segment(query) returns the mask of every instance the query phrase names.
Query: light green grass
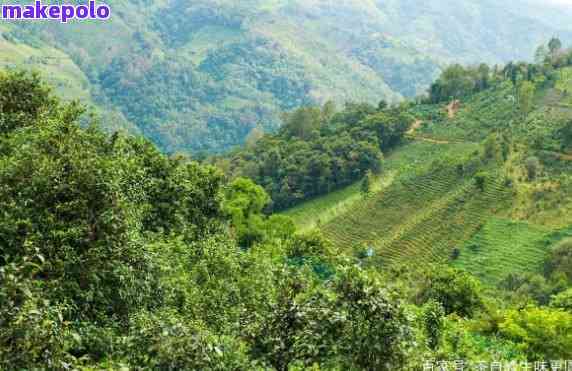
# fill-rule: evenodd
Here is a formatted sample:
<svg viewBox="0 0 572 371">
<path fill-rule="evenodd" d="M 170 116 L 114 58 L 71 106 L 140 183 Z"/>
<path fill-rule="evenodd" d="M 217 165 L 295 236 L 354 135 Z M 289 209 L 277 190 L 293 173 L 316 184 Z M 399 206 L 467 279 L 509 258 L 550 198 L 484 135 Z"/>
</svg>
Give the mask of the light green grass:
<svg viewBox="0 0 572 371">
<path fill-rule="evenodd" d="M 284 214 L 292 218 L 301 231 L 305 231 L 313 229 L 329 222 L 337 216 L 347 212 L 355 205 L 363 200 L 363 196 L 360 191 L 360 182 L 356 182 L 348 187 L 332 192 L 324 196 L 309 201 L 288 210 Z M 376 177 L 372 187 L 372 192 L 376 193 L 389 186 L 393 181 L 395 177 L 395 171 L 388 171 L 383 175 Z"/>
<path fill-rule="evenodd" d="M 47 47 L 36 48 L 22 44 L 17 44 L 7 41 L 0 36 L 0 68 L 17 68 L 38 71 L 47 82 L 54 87 L 59 95 L 66 99 L 78 99 L 84 102 L 89 102 L 91 98 L 89 91 L 89 83 L 87 78 L 76 64 L 71 59 L 68 55 L 54 48 Z"/>
</svg>

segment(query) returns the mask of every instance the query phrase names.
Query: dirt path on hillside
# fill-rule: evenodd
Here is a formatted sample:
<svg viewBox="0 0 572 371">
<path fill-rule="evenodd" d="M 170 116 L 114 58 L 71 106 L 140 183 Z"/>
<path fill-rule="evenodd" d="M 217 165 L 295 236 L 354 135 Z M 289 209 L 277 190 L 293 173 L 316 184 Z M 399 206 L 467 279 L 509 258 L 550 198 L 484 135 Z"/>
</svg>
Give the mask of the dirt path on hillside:
<svg viewBox="0 0 572 371">
<path fill-rule="evenodd" d="M 437 144 L 450 144 L 450 142 L 445 140 L 440 140 L 418 136 L 415 135 L 416 131 L 422 126 L 423 122 L 422 120 L 418 119 L 417 118 L 408 131 L 407 130 L 406 136 L 410 138 L 410 139 L 422 141 Z"/>
<path fill-rule="evenodd" d="M 454 119 L 461 106 L 461 102 L 458 100 L 454 100 L 448 105 L 446 107 L 447 112 L 449 120 L 450 119 Z"/>
<path fill-rule="evenodd" d="M 449 144 L 453 143 L 451 141 L 443 140 L 439 140 L 425 137 L 417 136 L 411 136 L 411 138 L 416 140 L 430 143 L 439 144 Z"/>
<path fill-rule="evenodd" d="M 423 123 L 423 121 L 417 118 L 410 128 L 406 133 L 408 135 L 414 135 L 417 129 L 419 129 Z"/>
</svg>

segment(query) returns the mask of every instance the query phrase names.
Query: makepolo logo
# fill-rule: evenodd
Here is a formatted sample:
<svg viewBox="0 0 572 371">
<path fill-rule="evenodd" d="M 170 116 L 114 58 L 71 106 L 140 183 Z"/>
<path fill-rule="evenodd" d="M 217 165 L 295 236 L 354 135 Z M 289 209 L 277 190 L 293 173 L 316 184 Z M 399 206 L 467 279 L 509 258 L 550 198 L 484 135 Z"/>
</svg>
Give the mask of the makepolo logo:
<svg viewBox="0 0 572 371">
<path fill-rule="evenodd" d="M 80 5 L 43 5 L 41 1 L 35 1 L 35 5 L 0 5 L 0 18 L 7 20 L 57 20 L 62 23 L 66 23 L 70 20 L 76 19 L 81 20 L 106 20 L 110 18 L 111 14 L 111 10 L 109 6 L 105 4 L 97 5 L 94 0 L 90 0 L 88 4 Z"/>
</svg>

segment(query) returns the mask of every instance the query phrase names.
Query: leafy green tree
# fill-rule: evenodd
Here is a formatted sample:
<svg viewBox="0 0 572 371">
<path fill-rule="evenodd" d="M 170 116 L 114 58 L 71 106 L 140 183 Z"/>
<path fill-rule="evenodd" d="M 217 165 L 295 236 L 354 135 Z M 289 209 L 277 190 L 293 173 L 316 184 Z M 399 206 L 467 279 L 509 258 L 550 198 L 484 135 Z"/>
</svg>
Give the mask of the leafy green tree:
<svg viewBox="0 0 572 371">
<path fill-rule="evenodd" d="M 559 243 L 551 250 L 550 255 L 546 263 L 546 272 L 548 275 L 563 274 L 567 277 L 569 281 L 572 281 L 572 239 L 569 238 L 564 240 Z"/>
<path fill-rule="evenodd" d="M 550 306 L 554 308 L 559 308 L 567 311 L 571 313 L 572 313 L 572 288 L 569 289 L 554 296 L 553 296 L 550 302 Z"/>
<path fill-rule="evenodd" d="M 563 149 L 572 148 L 572 120 L 566 123 L 562 129 L 561 128 L 560 134 L 562 137 Z"/>
<path fill-rule="evenodd" d="M 454 64 L 446 68 L 436 82 L 431 85 L 430 90 L 430 98 L 433 104 L 449 100 L 461 98 L 473 92 L 477 84 L 477 80 L 473 71 L 469 70 L 458 64 Z M 480 84 L 484 86 L 482 79 Z"/>
<path fill-rule="evenodd" d="M 373 175 L 371 171 L 368 171 L 365 176 L 362 180 L 360 187 L 360 191 L 361 193 L 363 198 L 368 198 L 371 193 L 371 186 Z"/>
<path fill-rule="evenodd" d="M 505 319 L 500 325 L 500 333 L 516 342 L 523 348 L 530 359 L 555 359 L 568 358 L 572 357 L 572 314 L 558 309 L 529 307 L 523 310 L 510 310 L 505 314 Z"/>
<path fill-rule="evenodd" d="M 380 112 L 365 119 L 364 124 L 367 128 L 375 132 L 378 138 L 382 150 L 387 150 L 399 144 L 414 120 L 409 114 L 401 112 L 392 114 L 388 114 L 384 112 Z"/>
<path fill-rule="evenodd" d="M 466 272 L 444 266 L 436 266 L 426 271 L 419 287 L 417 291 L 416 298 L 417 303 L 423 304 L 433 300 L 441 304 L 446 314 L 456 313 L 461 316 L 467 317 L 471 317 L 479 310 L 483 308 L 483 302 L 480 284 L 476 279 Z"/>
<path fill-rule="evenodd" d="M 242 246 L 249 247 L 255 243 L 261 241 L 264 237 L 264 225 L 265 221 L 262 212 L 264 208 L 269 204 L 270 198 L 261 186 L 257 185 L 249 179 L 243 178 L 237 178 L 228 186 L 225 192 L 225 200 L 223 206 L 223 210 L 230 217 L 232 226 L 239 242 Z"/>
<path fill-rule="evenodd" d="M 25 127 L 31 125 L 36 124 L 40 116 L 44 115 L 53 117 L 60 114 L 67 115 L 72 114 L 71 109 L 77 105 L 73 104 L 68 107 L 69 113 L 60 108 L 60 103 L 52 94 L 51 88 L 42 81 L 37 73 L 30 74 L 22 71 L 0 71 L 0 135 L 3 135 L 17 128 Z M 84 111 L 75 111 L 73 117 L 67 117 L 68 120 L 78 118 L 76 117 Z"/>
<path fill-rule="evenodd" d="M 527 176 L 529 181 L 535 180 L 537 178 L 540 167 L 540 162 L 538 158 L 533 156 L 530 157 L 525 160 L 525 167 L 527 172 Z"/>
<path fill-rule="evenodd" d="M 296 137 L 303 140 L 309 140 L 314 131 L 320 129 L 322 113 L 318 107 L 302 107 L 293 112 L 284 114 L 284 123 L 282 130 L 291 137 Z"/>
<path fill-rule="evenodd" d="M 428 340 L 428 345 L 430 349 L 435 350 L 437 349 L 441 340 L 442 334 L 444 327 L 444 310 L 442 306 L 439 302 L 431 300 L 424 305 L 422 317 L 424 329 Z"/>
<path fill-rule="evenodd" d="M 230 336 L 218 335 L 212 333 L 199 325 L 190 323 L 183 317 L 175 311 L 165 311 L 156 313 L 142 312 L 132 317 L 130 325 L 133 330 L 129 339 L 131 351 L 128 355 L 131 364 L 145 365 L 145 368 L 168 370 L 193 370 L 206 369 L 210 370 L 249 369 L 256 368 L 255 364 L 248 354 L 248 346 L 243 342 Z"/>
<path fill-rule="evenodd" d="M 294 274 L 282 279 L 277 302 L 272 305 L 271 313 L 254 338 L 253 349 L 261 354 L 269 354 L 272 366 L 278 369 L 286 369 L 298 360 L 302 360 L 306 367 L 316 363 L 326 367 L 342 367 L 348 369 L 364 369 L 387 370 L 404 368 L 407 362 L 407 355 L 412 339 L 411 326 L 402 307 L 392 299 L 375 274 L 363 272 L 356 268 L 350 268 L 337 275 L 327 288 L 316 286 L 316 281 L 309 280 L 307 275 Z"/>
<path fill-rule="evenodd" d="M 0 140 L 0 162 L 7 164 L 0 172 L 0 208 L 7 211 L 0 214 L 0 234 L 4 240 L 3 254 L 13 259 L 27 256 L 37 249 L 46 262 L 38 277 L 43 279 L 46 291 L 57 301 L 66 300 L 74 304 L 81 315 L 93 319 L 109 310 L 119 317 L 128 315 L 130 308 L 140 305 L 152 295 L 152 282 L 134 278 L 139 274 L 143 277 L 153 270 L 140 229 L 146 209 L 141 199 L 144 194 L 143 189 L 132 189 L 145 183 L 142 174 L 126 143 L 107 138 L 95 129 L 83 130 L 76 123 L 48 119 Z M 128 271 L 133 281 L 127 281 L 123 278 Z M 27 144 L 25 150 L 20 150 L 24 140 Z"/>
</svg>

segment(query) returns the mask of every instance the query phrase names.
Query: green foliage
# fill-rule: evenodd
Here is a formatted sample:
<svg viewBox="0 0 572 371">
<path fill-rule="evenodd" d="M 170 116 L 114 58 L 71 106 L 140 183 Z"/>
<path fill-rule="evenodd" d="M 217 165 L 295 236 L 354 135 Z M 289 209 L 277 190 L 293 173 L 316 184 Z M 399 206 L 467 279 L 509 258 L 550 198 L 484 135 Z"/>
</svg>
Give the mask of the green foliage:
<svg viewBox="0 0 572 371">
<path fill-rule="evenodd" d="M 536 157 L 530 157 L 526 159 L 525 164 L 528 180 L 531 181 L 535 180 L 539 172 L 540 164 L 540 160 Z"/>
<path fill-rule="evenodd" d="M 529 307 L 523 310 L 511 310 L 506 313 L 505 319 L 500 325 L 501 334 L 519 343 L 530 359 L 569 359 L 572 355 L 572 314 L 556 309 Z"/>
<path fill-rule="evenodd" d="M 572 120 L 570 120 L 561 130 L 560 135 L 561 133 L 563 146 L 565 148 L 572 148 Z"/>
<path fill-rule="evenodd" d="M 146 141 L 117 134 L 106 136 L 93 125 L 83 129 L 56 99 L 53 111 L 29 118 L 31 123 L 0 135 L 0 368 L 99 369 L 103 368 L 168 369 L 260 369 L 311 366 L 330 368 L 389 369 L 405 367 L 413 341 L 411 323 L 401 302 L 387 290 L 376 272 L 365 272 L 337 257 L 329 244 L 318 234 L 297 235 L 291 219 L 278 215 L 267 217 L 262 212 L 270 200 L 263 188 L 242 177 L 223 187 L 220 171 L 179 158 L 167 158 Z M 18 84 L 28 76 L 16 74 L 9 76 L 9 84 Z M 21 98 L 13 94 L 12 100 L 28 99 L 24 90 Z M 9 114 L 26 114 L 15 110 Z"/>
<path fill-rule="evenodd" d="M 225 213 L 231 218 L 231 222 L 239 242 L 242 246 L 249 247 L 256 242 L 261 241 L 264 235 L 264 217 L 262 214 L 264 207 L 270 202 L 270 198 L 266 193 L 263 188 L 255 184 L 251 180 L 244 178 L 236 178 L 228 187 L 225 193 L 225 202 L 223 208 Z"/>
<path fill-rule="evenodd" d="M 17 129 L 32 125 L 43 115 L 51 116 L 55 115 L 59 105 L 57 100 L 53 97 L 51 88 L 44 83 L 40 78 L 38 74 L 30 74 L 20 71 L 10 71 L 6 72 L 0 71 L 0 135 L 4 135 Z M 67 108 L 69 112 L 61 112 L 67 115 L 77 115 L 82 112 L 71 112 L 71 109 L 75 106 L 71 105 Z"/>
<path fill-rule="evenodd" d="M 363 272 L 355 267 L 340 273 L 327 288 L 307 289 L 314 284 L 305 277 L 297 275 L 288 277 L 281 284 L 277 302 L 272 306 L 269 317 L 258 331 L 255 341 L 255 348 L 270 356 L 271 364 L 277 369 L 287 369 L 294 359 L 301 359 L 307 367 L 316 363 L 326 365 L 354 369 L 375 369 L 384 370 L 400 368 L 405 365 L 407 352 L 411 344 L 411 330 L 402 307 L 394 302 L 374 274 Z"/>
<path fill-rule="evenodd" d="M 483 308 L 483 301 L 480 284 L 477 280 L 468 273 L 447 267 L 442 267 L 436 266 L 425 272 L 424 276 L 420 283 L 416 297 L 416 301 L 421 304 L 427 303 L 433 300 L 442 305 L 446 315 L 453 313 L 466 317 L 471 317 L 479 310 Z"/>
<path fill-rule="evenodd" d="M 153 313 L 139 313 L 131 319 L 131 334 L 129 340 L 129 346 L 133 351 L 129 353 L 128 358 L 131 364 L 139 364 L 151 369 L 200 369 L 217 370 L 242 369 L 256 369 L 255 364 L 248 355 L 248 346 L 235 338 L 227 336 L 217 336 L 198 324 L 190 323 L 174 311 Z"/>
<path fill-rule="evenodd" d="M 478 189 L 482 192 L 484 192 L 486 187 L 487 181 L 489 175 L 485 172 L 483 172 L 481 171 L 475 175 L 475 183 Z"/>
<path fill-rule="evenodd" d="M 255 138 L 248 148 L 216 160 L 235 172 L 227 185 L 220 171 L 178 156 L 166 157 L 147 141 L 118 134 L 104 135 L 93 124 L 79 125 L 82 107 L 59 102 L 35 76 L 10 72 L 0 77 L 0 117 L 6 128 L 0 134 L 0 368 L 103 369 L 414 369 L 422 355 L 476 359 L 542 359 L 568 357 L 571 345 L 569 229 L 513 222 L 508 215 L 519 210 L 502 211 L 506 201 L 533 187 L 545 186 L 540 176 L 533 185 L 522 182 L 522 159 L 528 150 L 516 121 L 502 121 L 520 115 L 517 111 L 503 112 L 505 99 L 514 89 L 509 80 L 495 85 L 500 73 L 480 65 L 473 90 L 490 89 L 468 98 L 468 108 L 452 119 L 461 128 L 476 126 L 466 137 L 478 138 L 479 143 L 411 142 L 399 147 L 404 138 L 426 133 L 450 121 L 435 113 L 443 107 L 349 104 L 337 114 L 333 105 L 303 108 L 285 116 L 287 124 L 278 135 Z M 323 233 L 300 234 L 287 216 L 264 214 L 272 209 L 270 194 L 281 207 L 353 182 L 355 202 L 322 225 Z M 447 262 L 451 256 L 458 256 L 454 264 L 477 273 L 488 284 L 512 272 L 497 288 L 491 285 L 485 295 L 478 280 L 466 272 L 440 264 L 425 271 L 398 268 L 395 262 Z M 506 69 L 508 78 L 525 81 L 540 72 L 521 64 Z M 420 113 L 440 120 L 405 134 L 414 118 L 408 113 Z M 545 276 L 534 274 L 552 241 L 561 241 L 548 255 Z M 218 55 L 208 70 L 223 77 L 229 73 Z M 562 178 L 550 179 L 565 193 L 565 165 L 559 165 Z M 555 165 L 543 159 L 543 176 L 556 174 Z M 361 187 L 372 196 L 359 200 L 360 178 L 367 177 Z M 452 73 L 449 88 L 460 91 L 458 78 Z M 487 104 L 495 120 L 483 124 Z M 353 252 L 366 250 L 367 259 L 356 259 Z M 542 125 L 539 116 L 522 124 Z M 389 152 L 381 170 L 382 152 Z M 530 302 L 551 307 L 526 307 Z M 505 179 L 514 176 L 513 190 Z M 242 20 L 222 17 L 222 23 Z M 173 46 L 185 40 L 168 40 Z M 237 175 L 248 175 L 261 184 Z"/>
<path fill-rule="evenodd" d="M 551 299 L 550 304 L 551 307 L 556 308 L 562 309 L 572 313 L 572 288 L 553 296 Z"/>
<path fill-rule="evenodd" d="M 360 192 L 363 198 L 368 198 L 366 197 L 370 196 L 371 191 L 371 187 L 373 175 L 372 175 L 371 171 L 367 171 L 365 176 L 362 180 L 360 186 Z"/>
<path fill-rule="evenodd" d="M 476 69 L 466 68 L 458 64 L 454 64 L 446 68 L 442 73 L 438 80 L 431 85 L 430 90 L 430 102 L 437 103 L 454 99 L 458 99 L 475 92 L 477 88 L 481 90 L 488 88 L 489 70 L 484 68 Z"/>
<path fill-rule="evenodd" d="M 42 284 L 33 278 L 41 269 L 44 259 L 40 254 L 33 257 L 25 257 L 18 261 L 0 265 L 0 328 L 0 369 L 21 369 L 26 368 L 30 365 L 40 365 L 56 369 L 61 368 L 74 358 L 66 353 L 66 341 L 69 336 L 69 325 L 63 320 L 63 314 L 69 309 L 63 304 L 55 304 L 44 298 Z"/>
<path fill-rule="evenodd" d="M 382 151 L 388 151 L 400 144 L 413 119 L 399 107 L 379 112 L 375 108 L 368 105 L 349 104 L 343 111 L 333 114 L 332 107 L 325 107 L 321 109 L 314 107 L 301 108 L 285 116 L 285 125 L 278 135 L 268 135 L 259 140 L 255 146 L 238 151 L 229 155 L 230 171 L 233 175 L 249 177 L 262 186 L 273 200 L 272 210 L 280 210 L 293 206 L 308 199 L 348 185 L 366 175 L 368 171 L 375 173 L 381 172 Z"/>
<path fill-rule="evenodd" d="M 551 275 L 564 274 L 570 282 L 572 279 L 572 239 L 569 238 L 564 240 L 558 244 L 551 250 L 550 255 L 546 263 L 546 274 Z"/>
<path fill-rule="evenodd" d="M 440 343 L 444 326 L 444 318 L 445 314 L 444 310 L 442 306 L 438 301 L 431 300 L 425 304 L 423 308 L 423 323 L 426 336 L 427 336 L 429 349 L 436 350 Z"/>
</svg>

